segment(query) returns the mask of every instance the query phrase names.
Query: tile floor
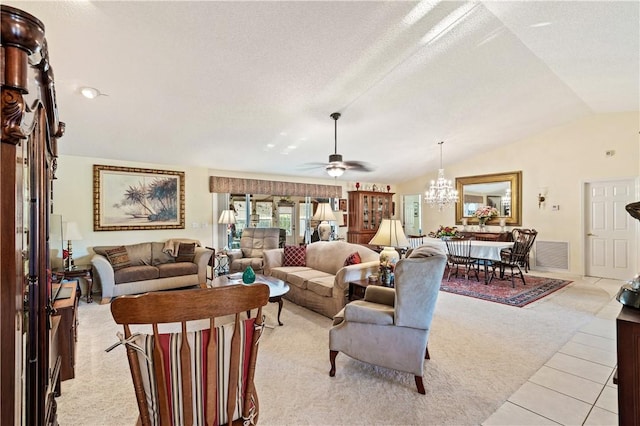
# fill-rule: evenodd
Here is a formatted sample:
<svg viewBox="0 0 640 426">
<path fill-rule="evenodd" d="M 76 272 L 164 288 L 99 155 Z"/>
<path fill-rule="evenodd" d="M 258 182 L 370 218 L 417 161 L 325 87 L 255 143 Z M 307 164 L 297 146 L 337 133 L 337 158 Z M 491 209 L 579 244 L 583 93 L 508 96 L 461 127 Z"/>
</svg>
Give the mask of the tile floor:
<svg viewBox="0 0 640 426">
<path fill-rule="evenodd" d="M 611 301 L 601 309 L 592 321 L 582 328 L 554 355 L 490 417 L 481 424 L 484 426 L 497 425 L 618 425 L 617 387 L 612 380 L 616 362 L 616 335 L 615 320 L 621 308 L 620 304 L 613 296 Z"/>
</svg>

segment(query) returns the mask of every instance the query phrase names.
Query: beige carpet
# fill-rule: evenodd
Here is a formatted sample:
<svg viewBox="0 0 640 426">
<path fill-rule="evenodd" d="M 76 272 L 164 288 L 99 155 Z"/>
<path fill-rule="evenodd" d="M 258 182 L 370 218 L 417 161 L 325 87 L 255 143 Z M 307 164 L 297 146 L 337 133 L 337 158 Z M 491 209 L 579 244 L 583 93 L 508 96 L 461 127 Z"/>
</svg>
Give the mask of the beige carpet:
<svg viewBox="0 0 640 426">
<path fill-rule="evenodd" d="M 260 400 L 260 424 L 271 425 L 434 424 L 467 425 L 479 424 L 487 418 L 516 390 L 612 297 L 611 289 L 599 286 L 596 279 L 583 280 L 578 277 L 562 277 L 575 280 L 572 284 L 541 300 L 520 309 L 444 292 L 440 292 L 429 345 L 431 360 L 426 361 L 425 384 L 427 395 L 417 394 L 412 376 L 358 362 L 341 353 L 338 357 L 336 378 L 329 378 L 328 336 L 331 320 L 286 301 L 282 315 L 284 326 L 266 330 L 261 342 L 256 379 Z M 115 333 L 121 329 L 112 320 L 108 305 L 81 303 L 79 310 L 79 330 L 76 378 L 63 383 L 58 405 L 60 425 L 134 425 L 137 417 L 137 409 L 124 348 L 120 347 L 107 354 L 103 350 L 116 340 Z M 269 304 L 266 309 L 267 323 L 275 323 L 277 304 Z"/>
</svg>

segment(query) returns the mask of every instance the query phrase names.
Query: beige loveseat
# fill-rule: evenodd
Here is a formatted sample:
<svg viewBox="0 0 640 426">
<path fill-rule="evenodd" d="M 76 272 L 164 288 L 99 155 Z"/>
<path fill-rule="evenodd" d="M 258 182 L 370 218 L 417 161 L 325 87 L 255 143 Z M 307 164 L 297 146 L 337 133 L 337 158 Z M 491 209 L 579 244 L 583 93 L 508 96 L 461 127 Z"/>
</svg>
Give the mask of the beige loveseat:
<svg viewBox="0 0 640 426">
<path fill-rule="evenodd" d="M 170 244 L 166 242 L 149 242 L 120 246 L 105 246 L 93 248 L 95 255 L 91 258 L 94 282 L 100 283 L 102 290 L 102 303 L 107 303 L 115 296 L 191 286 L 206 282 L 207 266 L 213 251 L 199 246 L 189 247 L 190 242 L 183 242 L 183 248 L 190 248 L 192 252 L 192 257 L 189 252 L 179 257 L 179 241 L 172 239 L 174 249 L 169 249 Z M 121 256 L 115 268 L 110 261 L 108 255 L 120 247 L 124 247 L 127 254 Z"/>
<path fill-rule="evenodd" d="M 264 255 L 264 262 L 265 274 L 281 279 L 289 284 L 291 290 L 283 296 L 288 300 L 331 318 L 345 306 L 349 282 L 362 279 L 377 272 L 379 267 L 379 254 L 365 246 L 339 241 L 318 241 L 306 246 L 305 266 L 284 266 L 284 249 L 265 250 Z M 363 263 L 344 266 L 346 260 L 353 252 L 358 252 Z"/>
</svg>

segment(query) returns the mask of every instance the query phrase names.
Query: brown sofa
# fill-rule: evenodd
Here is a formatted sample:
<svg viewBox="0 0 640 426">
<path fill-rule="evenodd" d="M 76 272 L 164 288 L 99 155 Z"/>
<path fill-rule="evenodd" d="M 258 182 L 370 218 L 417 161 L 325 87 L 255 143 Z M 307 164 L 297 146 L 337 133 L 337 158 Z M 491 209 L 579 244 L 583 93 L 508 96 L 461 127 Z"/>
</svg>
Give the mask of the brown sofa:
<svg viewBox="0 0 640 426">
<path fill-rule="evenodd" d="M 377 272 L 379 268 L 379 254 L 363 245 L 349 243 L 342 241 L 317 241 L 306 246 L 306 253 L 305 266 L 284 266 L 284 248 L 264 251 L 265 269 L 265 274 L 281 279 L 289 284 L 291 290 L 283 296 L 288 300 L 331 318 L 345 306 L 350 281 L 359 280 Z M 361 263 L 348 266 L 344 266 L 346 259 L 355 252 L 359 252 Z"/>
<path fill-rule="evenodd" d="M 207 265 L 213 251 L 202 247 L 195 247 L 191 261 L 176 257 L 177 250 L 174 255 L 167 253 L 167 242 L 147 242 L 131 245 L 93 247 L 95 254 L 91 260 L 93 268 L 94 281 L 102 287 L 102 303 L 107 303 L 115 296 L 191 286 L 206 282 Z M 108 254 L 118 247 L 124 247 L 126 251 L 126 258 L 128 265 L 121 267 L 115 266 L 109 261 Z M 178 251 L 178 244 L 174 245 Z"/>
</svg>

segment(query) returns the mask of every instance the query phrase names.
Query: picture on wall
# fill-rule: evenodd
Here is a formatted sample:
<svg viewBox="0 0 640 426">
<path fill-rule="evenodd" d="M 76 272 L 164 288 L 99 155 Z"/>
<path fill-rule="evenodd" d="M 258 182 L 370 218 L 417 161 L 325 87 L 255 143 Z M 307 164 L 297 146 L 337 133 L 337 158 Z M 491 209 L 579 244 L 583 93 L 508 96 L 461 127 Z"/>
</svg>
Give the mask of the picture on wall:
<svg viewBox="0 0 640 426">
<path fill-rule="evenodd" d="M 93 165 L 93 192 L 94 231 L 150 230 L 163 229 L 185 229 L 185 199 L 185 176 L 185 172 L 101 165 Z"/>
</svg>

